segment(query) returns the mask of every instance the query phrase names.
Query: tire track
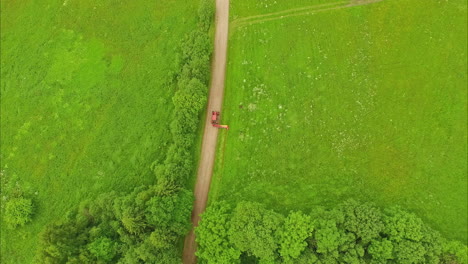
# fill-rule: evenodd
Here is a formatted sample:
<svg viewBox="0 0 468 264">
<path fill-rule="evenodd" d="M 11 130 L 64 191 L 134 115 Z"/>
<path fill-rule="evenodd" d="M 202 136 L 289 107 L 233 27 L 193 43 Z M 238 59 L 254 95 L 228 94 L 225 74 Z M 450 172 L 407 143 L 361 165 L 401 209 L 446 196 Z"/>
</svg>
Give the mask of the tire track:
<svg viewBox="0 0 468 264">
<path fill-rule="evenodd" d="M 286 11 L 291 11 L 292 9 L 279 12 L 272 13 L 258 16 L 254 16 L 243 18 L 238 19 L 232 22 L 232 29 L 236 28 L 248 26 L 259 23 L 271 21 L 295 16 L 310 15 L 322 12 L 341 9 L 354 7 L 358 6 L 367 5 L 383 1 L 385 0 L 352 0 L 354 1 L 338 2 L 334 4 L 336 5 L 326 4 L 329 6 L 320 5 L 316 5 L 316 8 L 313 6 L 301 8 L 296 8 L 295 10 L 298 12 L 289 13 Z M 254 19 L 258 17 L 261 19 Z M 307 11 L 301 11 L 305 9 Z M 282 14 L 287 13 L 284 15 Z M 267 17 L 272 16 L 274 17 Z"/>
<path fill-rule="evenodd" d="M 266 14 L 256 15 L 240 18 L 233 21 L 232 24 L 243 23 L 247 22 L 249 20 L 254 20 L 258 18 L 263 18 L 271 16 L 280 15 L 286 15 L 289 13 L 307 10 L 310 9 L 315 9 L 324 8 L 328 6 L 332 6 L 336 5 L 349 3 L 349 1 L 339 1 L 335 2 L 308 6 L 284 10 L 280 11 Z"/>
</svg>

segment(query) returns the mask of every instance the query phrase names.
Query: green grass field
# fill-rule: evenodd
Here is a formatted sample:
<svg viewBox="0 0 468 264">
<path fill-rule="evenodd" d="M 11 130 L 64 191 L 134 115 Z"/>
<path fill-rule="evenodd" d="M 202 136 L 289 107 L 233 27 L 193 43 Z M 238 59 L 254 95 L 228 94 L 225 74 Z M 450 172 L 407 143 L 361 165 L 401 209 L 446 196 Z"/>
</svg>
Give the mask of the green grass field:
<svg viewBox="0 0 468 264">
<path fill-rule="evenodd" d="M 151 170 L 151 164 L 164 158 L 167 143 L 170 139 L 169 126 L 172 110 L 173 89 L 163 86 L 170 72 L 175 70 L 176 49 L 186 33 L 196 27 L 198 0 L 182 1 L 169 0 L 157 1 L 52 1 L 2 1 L 1 28 L 2 47 L 1 112 L 1 166 L 4 178 L 10 180 L 10 184 L 17 182 L 35 204 L 35 212 L 32 223 L 13 231 L 1 226 L 1 263 L 31 263 L 38 240 L 38 234 L 47 223 L 60 219 L 69 210 L 85 199 L 91 199 L 101 193 L 112 191 L 128 191 L 139 185 L 154 183 L 154 175 Z"/>
<path fill-rule="evenodd" d="M 325 3 L 323 1 L 233 1 L 232 8 L 226 89 L 222 120 L 232 128 L 220 133 L 215 171 L 209 200 L 226 200 L 234 202 L 242 200 L 260 201 L 279 211 L 309 208 L 313 205 L 334 205 L 349 198 L 375 202 L 379 206 L 398 204 L 416 213 L 446 237 L 466 242 L 468 221 L 467 216 L 467 99 L 466 95 L 467 71 L 467 7 L 465 1 L 388 0 L 363 6 L 324 10 L 320 12 L 287 17 L 273 16 L 262 22 L 255 19 L 242 23 L 236 20 L 248 16 Z"/>
</svg>

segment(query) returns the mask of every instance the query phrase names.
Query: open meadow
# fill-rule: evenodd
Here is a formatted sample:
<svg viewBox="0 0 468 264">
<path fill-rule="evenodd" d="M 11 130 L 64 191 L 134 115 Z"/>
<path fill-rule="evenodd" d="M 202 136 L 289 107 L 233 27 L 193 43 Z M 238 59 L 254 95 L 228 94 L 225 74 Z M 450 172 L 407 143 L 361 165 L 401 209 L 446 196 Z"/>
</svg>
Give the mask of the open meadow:
<svg viewBox="0 0 468 264">
<path fill-rule="evenodd" d="M 177 67 L 177 50 L 184 36 L 196 27 L 198 0 L 180 1 L 169 0 L 157 1 L 71 1 L 67 0 L 27 1 L 2 1 L 1 28 L 2 47 L 1 84 L 1 143 L 2 199 L 9 195 L 8 190 L 20 188 L 25 197 L 33 199 L 33 222 L 15 230 L 8 230 L 2 222 L 0 263 L 31 263 L 38 245 L 38 233 L 50 222 L 60 219 L 70 210 L 86 199 L 94 199 L 98 194 L 112 191 L 127 192 L 138 186 L 154 184 L 155 178 L 151 165 L 164 160 L 168 143 L 171 139 L 169 127 L 173 106 L 171 98 L 174 94 L 173 86 L 164 86 Z"/>
<path fill-rule="evenodd" d="M 465 1 L 383 0 L 361 5 L 362 1 L 263 1 L 232 1 L 226 88 L 221 122 L 230 125 L 230 130 L 220 132 L 215 169 L 210 194 L 210 201 L 226 200 L 232 202 L 244 200 L 261 202 L 278 211 L 305 210 L 313 205 L 333 206 L 349 198 L 374 202 L 377 206 L 398 205 L 415 213 L 448 238 L 467 242 L 468 213 L 467 182 L 467 107 L 466 87 L 467 77 L 467 6 Z"/>
</svg>

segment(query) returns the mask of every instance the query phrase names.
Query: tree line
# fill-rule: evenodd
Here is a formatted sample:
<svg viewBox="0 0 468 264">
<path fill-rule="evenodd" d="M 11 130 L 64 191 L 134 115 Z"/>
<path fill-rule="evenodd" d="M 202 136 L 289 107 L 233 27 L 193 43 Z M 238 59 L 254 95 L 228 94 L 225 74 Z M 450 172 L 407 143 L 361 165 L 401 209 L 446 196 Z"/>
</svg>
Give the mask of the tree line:
<svg viewBox="0 0 468 264">
<path fill-rule="evenodd" d="M 71 263 L 123 263 L 127 264 L 152 263 L 170 264 L 181 263 L 181 244 L 184 237 L 191 227 L 190 219 L 193 202 L 193 193 L 185 187 L 194 167 L 192 154 L 194 141 L 200 119 L 200 114 L 206 105 L 207 89 L 209 78 L 212 48 L 210 30 L 214 14 L 214 2 L 210 0 L 202 0 L 198 10 L 198 26 L 182 40 L 176 61 L 178 72 L 170 72 L 164 87 L 174 87 L 176 91 L 172 99 L 175 108 L 170 129 L 172 136 L 172 142 L 168 148 L 165 160 L 154 168 L 156 179 L 155 185 L 138 187 L 128 194 L 121 194 L 113 192 L 100 195 L 95 200 L 82 202 L 78 208 L 70 212 L 61 220 L 46 226 L 40 235 L 40 242 L 34 263 Z"/>
<path fill-rule="evenodd" d="M 300 211 L 292 211 L 286 216 L 265 208 L 263 204 L 243 201 L 234 206 L 224 202 L 218 202 L 211 204 L 202 215 L 199 225 L 195 230 L 198 247 L 197 255 L 200 263 L 215 264 L 256 263 L 267 264 L 271 263 L 318 264 L 350 263 L 354 264 L 369 263 L 395 263 L 402 264 L 425 263 L 467 263 L 467 246 L 457 241 L 450 241 L 442 237 L 439 232 L 432 229 L 414 214 L 397 207 L 386 208 L 382 210 L 368 203 L 360 203 L 353 200 L 349 200 L 332 209 L 314 208 L 307 214 Z"/>
<path fill-rule="evenodd" d="M 213 18 L 214 10 L 214 4 L 212 0 L 202 0 L 200 6 L 198 13 L 199 19 L 197 29 L 188 34 L 182 44 L 180 53 L 178 54 L 176 62 L 179 66 L 180 72 L 170 74 L 169 80 L 170 84 L 176 86 L 176 92 L 172 99 L 175 109 L 170 127 L 173 141 L 168 150 L 165 161 L 156 167 L 155 172 L 157 176 L 158 183 L 163 184 L 184 184 L 190 176 L 194 167 L 193 161 L 192 150 L 200 118 L 200 114 L 207 102 L 207 90 L 210 74 L 210 59 L 212 51 L 212 42 L 209 33 L 210 26 Z"/>
<path fill-rule="evenodd" d="M 169 189 L 158 185 L 137 188 L 131 193 L 123 196 L 115 193 L 109 193 L 103 194 L 93 201 L 86 201 L 81 204 L 78 209 L 70 213 L 62 220 L 46 226 L 40 235 L 40 244 L 35 263 L 84 263 L 125 263 L 129 264 L 146 263 L 180 263 L 180 253 L 176 245 L 178 240 L 190 230 L 190 224 L 189 219 L 191 211 L 193 198 L 191 192 L 180 188 Z"/>
</svg>

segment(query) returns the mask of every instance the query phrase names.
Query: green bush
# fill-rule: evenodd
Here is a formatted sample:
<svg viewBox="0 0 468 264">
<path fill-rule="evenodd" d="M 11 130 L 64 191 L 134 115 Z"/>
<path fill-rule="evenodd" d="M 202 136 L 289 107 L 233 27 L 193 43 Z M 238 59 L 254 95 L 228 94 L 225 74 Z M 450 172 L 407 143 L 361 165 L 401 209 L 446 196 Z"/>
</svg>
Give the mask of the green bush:
<svg viewBox="0 0 468 264">
<path fill-rule="evenodd" d="M 199 21 L 200 27 L 206 30 L 210 27 L 213 17 L 215 9 L 214 2 L 213 0 L 202 0 L 198 11 Z"/>
<path fill-rule="evenodd" d="M 18 226 L 22 226 L 31 221 L 31 218 L 33 209 L 32 200 L 28 199 L 20 197 L 21 198 L 13 198 L 8 200 L 5 205 L 4 219 L 8 227 L 13 229 Z"/>
</svg>

